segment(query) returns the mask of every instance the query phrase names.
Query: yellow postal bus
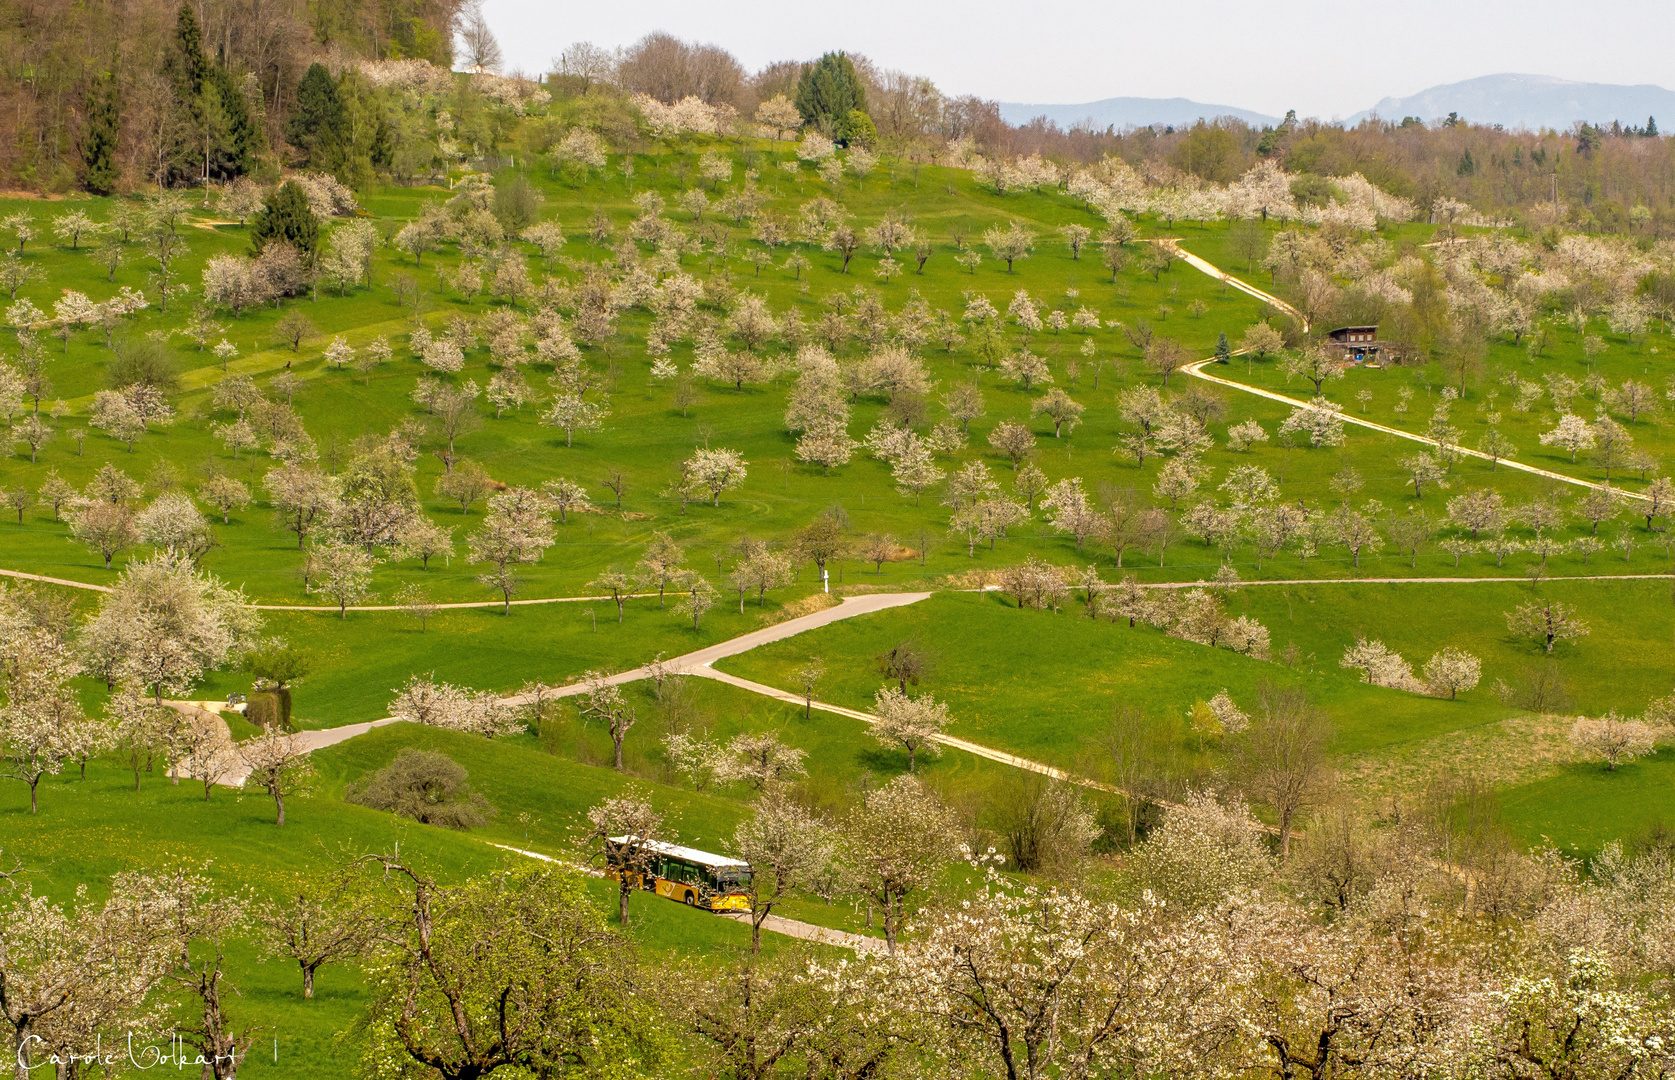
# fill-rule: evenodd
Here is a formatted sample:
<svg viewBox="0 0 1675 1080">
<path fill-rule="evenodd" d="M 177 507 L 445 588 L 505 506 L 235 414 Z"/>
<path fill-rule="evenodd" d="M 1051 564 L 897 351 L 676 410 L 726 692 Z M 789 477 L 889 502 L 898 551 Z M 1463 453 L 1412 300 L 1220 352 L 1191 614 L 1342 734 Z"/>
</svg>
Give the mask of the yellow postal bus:
<svg viewBox="0 0 1675 1080">
<path fill-rule="evenodd" d="M 748 892 L 752 871 L 746 862 L 692 848 L 654 841 L 642 843 L 645 858 L 636 860 L 647 868 L 644 874 L 637 870 L 625 871 L 638 878 L 640 887 L 691 906 L 714 911 L 750 911 Z M 619 853 L 630 838 L 623 836 L 608 839 L 606 846 L 608 873 L 614 877 L 622 872 Z"/>
</svg>

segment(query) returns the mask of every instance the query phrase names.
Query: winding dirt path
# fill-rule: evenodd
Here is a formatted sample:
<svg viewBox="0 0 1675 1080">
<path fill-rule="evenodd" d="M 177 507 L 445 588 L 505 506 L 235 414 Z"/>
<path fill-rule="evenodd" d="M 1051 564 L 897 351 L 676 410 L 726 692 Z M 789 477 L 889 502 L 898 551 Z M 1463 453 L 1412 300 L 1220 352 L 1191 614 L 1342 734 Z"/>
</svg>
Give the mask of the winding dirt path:
<svg viewBox="0 0 1675 1080">
<path fill-rule="evenodd" d="M 1025 758 L 953 736 L 939 735 L 933 740 L 941 745 L 966 752 L 975 756 L 1100 791 L 1122 794 L 1116 787 L 1073 774 L 1044 763 Z M 719 671 L 706 664 L 699 668 L 689 669 L 684 673 L 714 680 L 792 705 L 843 716 L 870 724 L 875 723 L 877 718 L 868 713 L 816 700 L 806 703 L 802 696 Z"/>
<path fill-rule="evenodd" d="M 1160 239 L 1154 242 L 1167 244 L 1183 261 L 1209 276 L 1271 304 L 1295 318 L 1306 332 L 1309 326 L 1308 320 L 1291 305 L 1229 274 L 1205 260 L 1184 250 L 1176 239 Z M 1206 373 L 1205 367 L 1216 362 L 1213 357 L 1186 366 L 1182 369 L 1196 378 L 1298 408 L 1306 408 L 1309 402 Z M 1495 463 L 1499 466 L 1576 486 L 1594 489 L 1606 486 L 1502 457 L 1497 460 L 1481 452 L 1457 446 L 1453 449 L 1462 455 Z M 1372 421 L 1361 419 L 1340 410 L 1332 414 L 1345 423 L 1433 447 L 1441 447 L 1437 440 Z M 1644 495 L 1614 487 L 1619 495 L 1644 501 Z"/>
<path fill-rule="evenodd" d="M 109 587 L 83 582 L 12 570 L 0 569 L 0 576 L 8 577 L 19 580 L 40 582 L 50 584 L 104 593 L 111 591 Z"/>
<path fill-rule="evenodd" d="M 1204 368 L 1217 361 L 1211 358 L 1187 365 L 1182 370 L 1199 379 L 1301 409 L 1309 406 L 1310 402 L 1205 373 Z M 1529 465 L 1507 458 L 1494 459 L 1488 454 L 1456 445 L 1451 448 L 1455 453 L 1493 463 L 1498 466 L 1589 489 L 1597 489 L 1605 486 L 1551 470 Z M 1437 440 L 1334 410 L 1331 414 L 1345 423 L 1432 447 L 1441 447 Z M 1621 488 L 1612 488 L 1618 496 L 1644 501 L 1646 496 Z"/>
<path fill-rule="evenodd" d="M 1179 238 L 1158 238 L 1151 242 L 1166 245 L 1180 259 L 1201 272 L 1255 298 L 1262 300 L 1293 318 L 1306 333 L 1310 326 L 1309 320 L 1298 310 L 1282 299 L 1258 288 L 1224 271 L 1181 247 Z"/>
</svg>

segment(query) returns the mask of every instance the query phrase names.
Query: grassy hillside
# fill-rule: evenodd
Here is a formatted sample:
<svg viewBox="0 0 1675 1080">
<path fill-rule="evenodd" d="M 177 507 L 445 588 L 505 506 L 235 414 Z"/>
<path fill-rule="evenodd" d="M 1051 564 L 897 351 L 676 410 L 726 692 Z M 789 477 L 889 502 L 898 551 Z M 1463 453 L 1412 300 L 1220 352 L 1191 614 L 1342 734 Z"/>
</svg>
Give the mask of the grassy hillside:
<svg viewBox="0 0 1675 1080">
<path fill-rule="evenodd" d="M 950 353 L 928 342 L 922 352 L 941 391 L 974 379 L 987 397 L 987 415 L 973 422 L 971 448 L 949 465 L 977 456 L 1000 465 L 984 440 L 994 423 L 1020 418 L 1042 437 L 1035 460 L 1051 479 L 1080 475 L 1091 492 L 1102 484 L 1149 493 L 1160 458 L 1139 467 L 1111 451 L 1125 425 L 1115 413 L 1115 391 L 1153 378 L 1118 325 L 1141 321 L 1206 356 L 1221 332 L 1236 340 L 1262 313 L 1259 303 L 1178 263 L 1152 280 L 1137 252 L 1113 285 L 1091 247 L 1075 260 L 1054 231 L 1063 224 L 1100 225 L 1075 201 L 1051 192 L 995 195 L 958 170 L 883 171 L 835 186 L 783 178 L 771 151 L 755 155 L 767 212 L 792 220 L 800 203 L 820 195 L 839 200 L 860 227 L 889 210 L 905 210 L 934 242 L 923 272 L 880 281 L 873 253 L 861 252 L 843 274 L 839 255 L 793 244 L 812 264 L 801 278 L 776 265 L 760 271 L 740 257 L 762 247 L 730 223 L 727 255 L 686 256 L 683 270 L 761 295 L 781 315 L 795 310 L 813 328 L 837 297 L 870 290 L 894 314 L 914 295 L 959 318 L 968 296 L 986 296 L 1003 312 L 1020 289 L 1045 310 L 1090 307 L 1108 325 L 1094 332 L 1043 330 L 1026 342 L 1088 411 L 1072 435 L 1055 440 L 1045 419 L 1029 420 L 1027 394 L 978 362 L 968 342 Z M 580 516 L 562 529 L 559 547 L 528 575 L 527 595 L 578 594 L 606 566 L 631 564 L 653 528 L 669 529 L 701 558 L 744 534 L 780 536 L 832 503 L 844 506 L 856 533 L 890 532 L 915 549 L 923 532 L 930 550 L 926 565 L 891 570 L 933 576 L 965 565 L 934 497 L 914 503 L 896 493 L 886 465 L 863 456 L 829 475 L 794 462 L 793 439 L 779 423 L 790 379 L 742 389 L 706 384 L 686 416 L 669 404 L 670 387 L 649 380 L 650 361 L 640 344 L 650 316 L 630 308 L 614 340 L 584 352 L 607 375 L 613 413 L 604 428 L 565 448 L 561 432 L 538 424 L 538 404 L 484 423 L 458 441 L 458 450 L 506 483 L 532 483 L 561 474 L 580 481 L 613 512 Z M 353 440 L 424 413 L 407 396 L 423 366 L 402 345 L 413 321 L 395 305 L 389 282 L 404 274 L 422 286 L 425 324 L 439 331 L 453 315 L 480 315 L 497 305 L 444 288 L 438 275 L 461 259 L 451 248 L 420 263 L 389 247 L 374 256 L 373 287 L 314 297 L 218 318 L 243 355 L 229 366 L 264 385 L 287 369 L 301 380 L 291 397 L 328 465 L 345 461 Z M 35 464 L 15 456 L 0 466 L 0 485 L 37 489 L 50 468 L 78 486 L 108 460 L 143 482 L 165 458 L 189 488 L 210 467 L 245 479 L 257 493 L 270 462 L 259 453 L 233 461 L 208 430 L 217 421 L 207 392 L 223 375 L 212 354 L 179 337 L 171 347 L 182 376 L 178 423 L 128 448 L 95 431 L 78 449 L 69 438 L 111 358 L 99 331 L 80 330 L 64 345 L 50 341 L 52 393 L 73 409 Z M 1242 455 L 1213 449 L 1206 492 L 1233 465 L 1257 464 L 1279 477 L 1283 494 L 1316 502 L 1328 477 L 1350 463 L 1367 479 L 1362 496 L 1441 511 L 1438 495 L 1414 501 L 1394 459 L 1415 449 L 1386 436 L 1355 431 L 1340 452 L 1283 449 L 1272 441 Z M 588 222 L 603 212 L 619 238 L 636 213 L 629 197 L 655 189 L 672 202 L 696 161 L 695 153 L 643 156 L 632 185 L 596 177 L 575 187 L 531 174 L 570 237 L 554 280 L 571 283 L 610 252 L 588 240 Z M 264 600 L 303 602 L 294 541 L 259 504 L 234 515 L 205 564 Z M 1493 352 L 1454 414 L 1472 446 L 1485 404 L 1494 401 L 1522 459 L 1594 478 L 1535 442 L 1536 415 L 1515 413 L 1496 379 L 1503 370 L 1534 378 L 1522 353 L 1509 347 Z M 146 261 L 136 248 L 110 284 L 87 254 L 38 243 L 24 254 L 41 276 L 19 292 L 45 311 L 68 288 L 101 300 L 122 286 L 145 287 Z M 47 512 L 29 506 L 8 525 L 10 564 L 99 583 L 111 577 Z M 751 463 L 751 478 L 718 509 L 695 505 L 683 516 L 664 494 L 677 462 L 699 444 L 734 447 Z M 1443 379 L 1434 367 L 1354 373 L 1329 388 L 1342 401 L 1364 384 L 1374 390 L 1368 418 L 1423 428 Z M 985 226 L 1014 220 L 1036 233 L 1037 249 L 1010 272 L 990 258 L 969 273 L 955 263 L 951 229 L 975 247 Z M 379 567 L 376 586 L 387 595 L 403 582 L 424 581 L 440 599 L 484 599 L 470 567 L 458 560 L 424 573 L 411 563 Z M 358 347 L 381 335 L 396 345 L 396 361 L 370 376 L 328 369 L 321 352 L 337 333 Z M 1612 380 L 1645 375 L 1671 340 L 1657 330 L 1641 343 L 1614 337 L 1597 366 Z M 220 226 L 190 229 L 181 278 L 194 286 L 209 255 L 245 250 L 245 229 Z M 1496 485 L 1516 504 L 1552 485 L 1468 460 L 1455 467 L 1454 490 Z M 377 221 L 401 222 L 449 194 L 442 189 L 402 188 L 367 192 L 362 200 Z M 462 537 L 480 521 L 481 504 L 463 514 L 430 493 L 442 464 L 428 455 L 419 459 L 418 487 L 433 518 Z M 996 556 L 1008 560 L 1032 549 L 1065 560 L 1072 546 L 1039 523 L 1016 530 Z M 1252 417 L 1272 430 L 1288 411 L 1283 405 L 1221 391 L 1225 425 Z M 1152 223 L 1143 230 L 1182 237 L 1185 247 L 1215 257 L 1226 226 Z M 190 311 L 191 297 L 138 314 L 127 332 L 180 331 Z M 273 328 L 281 313 L 302 310 L 320 331 L 296 352 L 275 343 Z M 1645 547 L 1630 565 L 1603 553 L 1589 562 L 1598 572 L 1663 567 L 1666 557 Z M 1581 378 L 1580 348 L 1569 331 L 1556 333 L 1551 362 Z M 458 377 L 485 385 L 493 369 L 481 340 Z M 1247 377 L 1300 397 L 1309 387 L 1274 374 L 1272 362 Z M 862 434 L 885 408 L 881 399 L 861 398 L 850 431 Z M 599 482 L 613 468 L 627 475 L 622 516 Z M 1349 572 L 1337 551 L 1295 572 L 1336 576 Z M 56 207 L 16 199 L 1 206 L 47 220 Z M 1661 449 L 1660 429 L 1645 420 L 1631 426 L 1641 444 Z M 1432 550 L 1422 557 L 1430 572 L 1452 571 L 1452 559 Z M 1393 413 L 1398 385 L 1417 391 L 1408 414 Z M 1363 572 L 1392 572 L 1401 560 L 1389 551 Z M 1157 557 L 1130 552 L 1124 567 L 1155 569 Z M 1493 560 L 1468 555 L 1463 572 L 1485 573 Z M 1007 331 L 1008 350 L 1027 344 L 1015 326 Z M 1254 573 L 1254 553 L 1241 550 L 1234 561 Z M 99 218 L 110 205 L 89 199 L 83 207 Z M 1561 556 L 1555 569 L 1579 570 L 1577 557 Z M 688 213 L 670 210 L 677 224 L 694 229 Z M 538 366 L 531 385 L 546 394 Z"/>
<path fill-rule="evenodd" d="M 803 324 L 811 340 L 829 314 L 882 304 L 881 342 L 919 305 L 947 314 L 964 340 L 916 345 L 935 384 L 915 425 L 945 418 L 941 396 L 971 381 L 982 390 L 968 445 L 938 457 L 938 469 L 984 461 L 1009 494 L 1018 476 L 987 435 L 1003 420 L 1027 424 L 1039 440 L 1030 459 L 1052 481 L 1078 477 L 1094 500 L 1182 509 L 1197 500 L 1227 501 L 1221 486 L 1236 468 L 1265 468 L 1276 482 L 1275 504 L 1302 506 L 1314 522 L 1344 503 L 1347 469 L 1360 474 L 1354 504 L 1379 499 L 1383 529 L 1422 511 L 1435 527 L 1417 549 L 1362 553 L 1326 541 L 1314 558 L 1293 549 L 1261 557 L 1247 537 L 1221 549 L 1181 529 L 1121 552 L 1054 531 L 1040 511 L 971 554 L 952 530 L 941 484 L 915 499 L 865 451 L 831 471 L 799 464 L 785 426 L 795 342 L 770 340 L 777 376 L 741 387 L 699 379 L 684 409 L 653 373 L 651 304 L 623 294 L 613 332 L 580 346 L 612 409 L 601 430 L 565 434 L 542 423 L 552 366 L 526 353 L 524 370 L 539 400 L 501 416 L 483 405 L 456 452 L 503 484 L 535 486 L 562 476 L 587 486 L 593 503 L 557 526 L 558 542 L 522 572 L 520 597 L 568 602 L 439 611 L 424 627 L 401 611 L 265 611 L 266 631 L 308 649 L 314 668 L 295 685 L 295 714 L 304 729 L 383 717 L 395 689 L 413 675 L 511 693 L 527 680 L 561 683 L 676 656 L 819 607 L 808 559 L 792 581 L 740 611 L 728 579 L 741 538 L 785 545 L 796 528 L 830 512 L 853 541 L 888 533 L 894 554 L 880 566 L 851 549 L 831 561 L 836 592 L 936 588 L 927 601 L 811 631 L 720 662 L 722 671 L 793 688 L 792 671 L 813 657 L 825 661 L 821 699 L 864 710 L 884 681 L 874 657 L 903 641 L 915 642 L 931 659 L 917 688 L 950 705 L 952 735 L 1098 777 L 1108 769 L 1100 743 L 1115 709 L 1137 707 L 1151 717 L 1157 770 L 1178 780 L 1227 783 L 1228 754 L 1187 728 L 1188 714 L 1223 688 L 1248 711 L 1267 682 L 1303 689 L 1333 716 L 1333 762 L 1347 792 L 1366 807 L 1419 789 L 1445 771 L 1473 771 L 1499 790 L 1504 822 L 1520 838 L 1590 849 L 1675 814 L 1669 750 L 1607 774 L 1568 743 L 1570 713 L 1637 713 L 1671 689 L 1670 533 L 1647 525 L 1631 508 L 1600 526 L 1600 540 L 1633 539 L 1632 553 L 1571 551 L 1540 559 L 1442 551 L 1446 499 L 1478 488 L 1494 488 L 1512 506 L 1554 500 L 1574 512 L 1578 489 L 1465 458 L 1416 497 L 1402 462 L 1418 445 L 1354 426 L 1326 450 L 1278 438 L 1290 406 L 1224 387 L 1208 389 L 1209 434 L 1196 492 L 1179 507 L 1154 492 L 1163 453 L 1138 464 L 1120 441 L 1135 431 L 1117 397 L 1138 386 L 1182 401 L 1190 385 L 1184 371 L 1164 381 L 1133 341 L 1145 323 L 1198 359 L 1270 314 L 1264 304 L 1178 262 L 1146 268 L 1146 238 L 1168 238 L 1264 287 L 1290 288 L 1238 265 L 1230 226 L 1145 220 L 1114 280 L 1092 244 L 1073 257 L 1062 227 L 1102 228 L 1102 218 L 1060 190 L 994 194 L 969 172 L 888 163 L 865 177 L 823 182 L 779 167 L 794 153 L 783 146 L 693 139 L 556 180 L 534 169 L 543 219 L 557 220 L 568 238 L 550 272 L 531 244 L 511 246 L 571 317 L 577 290 L 592 274 L 650 267 L 653 252 L 625 239 L 646 193 L 690 236 L 677 268 L 704 284 L 697 314 L 723 327 L 734 295 L 747 290 Z M 701 791 L 670 766 L 663 738 L 678 730 L 725 740 L 744 732 L 771 731 L 807 755 L 797 797 L 833 818 L 908 766 L 865 723 L 812 713 L 705 678 L 624 688 L 634 724 L 622 772 L 610 768 L 610 741 L 571 701 L 526 733 L 494 741 L 411 725 L 388 726 L 316 753 L 313 791 L 297 798 L 281 831 L 265 797 L 168 783 L 159 768 L 132 791 L 132 777 L 109 758 L 42 784 L 40 814 L 27 814 L 27 790 L 0 785 L 0 846 L 38 870 L 33 887 L 66 900 L 79 885 L 99 895 L 112 872 L 183 861 L 227 885 L 269 896 L 329 860 L 399 845 L 444 879 L 521 859 L 494 844 L 568 856 L 582 812 L 631 786 L 647 791 L 683 842 L 718 849 L 751 812 L 756 793 L 742 783 Z M 381 440 L 399 424 L 431 425 L 415 382 L 430 372 L 407 345 L 420 326 L 437 333 L 509 305 L 449 283 L 467 253 L 454 243 L 417 261 L 388 244 L 374 253 L 370 284 L 212 316 L 240 354 L 225 370 L 184 333 L 210 256 L 246 252 L 249 230 L 213 221 L 207 210 L 183 228 L 191 248 L 165 313 L 148 275 L 154 269 L 137 243 L 110 281 L 84 250 L 35 240 L 19 258 L 36 272 L 17 294 L 46 312 L 71 289 L 98 301 L 122 288 L 148 289 L 152 304 L 117 332 L 162 336 L 181 383 L 170 399 L 179 419 L 129 446 L 84 430 L 115 353 L 89 328 L 45 339 L 51 388 L 41 404 L 56 434 L 33 461 L 20 441 L 0 460 L 0 567 L 109 586 L 144 545 L 119 555 L 109 571 L 34 496 L 53 473 L 80 488 L 108 463 L 144 484 L 148 498 L 221 472 L 246 482 L 257 500 L 216 524 L 203 567 L 265 605 L 323 604 L 301 579 L 303 551 L 268 504 L 262 478 L 277 462 L 265 449 L 232 456 L 212 430 L 234 414 L 214 408 L 214 387 L 230 374 L 250 375 L 270 398 L 291 402 L 318 447 L 320 468 L 337 474 L 368 439 Z M 1227 595 L 1227 609 L 1269 629 L 1275 658 L 1263 662 L 1144 627 L 1083 618 L 1079 600 L 1058 612 L 1023 610 L 996 593 L 970 590 L 1027 557 L 1151 583 L 1208 580 L 1229 563 L 1250 586 Z M 1580 337 L 1551 314 L 1546 355 L 1497 339 L 1450 410 L 1465 445 L 1475 446 L 1496 416 L 1519 461 L 1602 481 L 1591 458 L 1573 462 L 1537 441 L 1554 419 L 1547 405 L 1515 409 L 1518 381 L 1597 370 L 1612 387 L 1632 377 L 1662 392 L 1660 358 L 1675 348 L 1665 325 L 1640 336 L 1603 334 L 1607 350 L 1590 361 Z M 359 973 L 327 970 L 318 1001 L 301 1001 L 292 970 L 247 949 L 232 956 L 232 977 L 274 1052 L 252 1054 L 250 1076 L 338 1076 L 363 1002 Z M 894 211 L 909 217 L 931 243 L 923 269 L 880 275 L 879 252 L 838 254 L 799 240 L 767 247 L 750 222 L 677 204 L 708 151 L 732 157 L 735 180 L 713 187 L 712 203 L 750 183 L 765 213 L 789 224 L 816 197 L 836 200 L 858 231 Z M 467 835 L 407 823 L 342 801 L 349 784 L 388 764 L 403 747 L 447 753 L 498 810 L 489 824 Z M 485 523 L 482 502 L 462 509 L 435 493 L 444 442 L 432 424 L 420 438 L 415 480 L 425 514 L 454 533 L 456 551 L 424 568 L 416 561 L 381 561 L 369 603 L 420 583 L 438 601 L 484 601 L 497 597 L 465 555 L 464 538 Z M 981 297 L 1004 314 L 1020 292 L 1048 317 L 1087 306 L 1100 328 L 1027 331 L 1005 319 L 996 356 L 1028 349 L 1086 411 L 1062 439 L 1030 410 L 1044 383 L 1026 391 L 985 359 L 966 306 Z M 606 569 L 631 569 L 658 530 L 684 544 L 688 565 L 722 592 L 699 627 L 652 596 L 630 599 L 621 622 L 592 583 Z M 1483 660 L 1483 682 L 1456 701 L 1367 685 L 1338 659 L 1361 636 L 1382 639 L 1416 667 L 1443 647 L 1468 649 Z M 1423 431 L 1452 376 L 1435 364 L 1349 372 L 1327 394 L 1359 415 L 1404 431 Z M 749 942 L 744 927 L 649 898 L 638 901 L 632 932 L 655 964 L 683 956 L 718 963 Z M 956 808 L 971 838 L 985 837 L 1020 773 L 956 750 L 918 763 L 927 782 Z M 1547 657 L 1533 641 L 1512 638 L 1504 613 L 1533 597 L 1572 603 L 1592 630 Z M 668 494 L 682 461 L 698 447 L 737 449 L 749 477 L 714 505 Z M 364 214 L 387 234 L 453 195 L 444 187 L 378 187 L 360 193 Z M 1495 693 L 1543 664 L 1557 667 L 1572 702 L 1563 715 L 1533 715 Z M 868 912 L 800 894 L 780 910 L 810 923 L 864 931 Z M 1234 362 L 1216 374 L 1306 399 L 1313 391 L 1273 361 Z M 336 334 L 358 349 L 386 339 L 394 360 L 369 374 L 332 368 L 323 355 Z M 1017 221 L 1036 237 L 1010 272 L 982 243 L 982 232 Z M 861 439 L 890 406 L 882 393 L 856 393 L 848 433 Z M 251 689 L 251 676 L 231 669 L 208 673 L 192 692 L 211 699 Z M 1433 230 L 1405 224 L 1382 232 L 1393 252 L 1430 252 Z M 1627 424 L 1637 445 L 1661 459 L 1669 441 L 1651 413 Z M 481 388 L 498 370 L 480 333 L 460 373 Z M 0 198 L 0 216 L 22 211 L 45 226 L 70 204 Z M 295 351 L 275 339 L 276 323 L 300 311 L 315 329 Z M 1226 429 L 1257 420 L 1272 438 L 1234 452 Z M 1569 542 L 1594 535 L 1575 515 L 1544 531 Z M 844 364 L 861 361 L 873 346 L 854 335 L 835 351 Z M 1605 389 L 1580 390 L 1576 408 L 1591 414 Z M 1628 491 L 1650 480 L 1619 468 L 1610 477 Z M 113 200 L 77 200 L 94 217 L 109 217 Z M 80 618 L 98 597 L 67 589 Z M 671 360 L 690 365 L 691 340 L 677 342 Z M 96 710 L 105 689 L 88 683 L 83 697 Z M 416 281 L 419 308 L 396 303 Z M 955 262 L 965 249 L 985 256 L 975 267 Z M 1508 535 L 1525 542 L 1536 534 L 1516 521 Z M 605 882 L 592 883 L 599 904 L 613 901 Z"/>
</svg>

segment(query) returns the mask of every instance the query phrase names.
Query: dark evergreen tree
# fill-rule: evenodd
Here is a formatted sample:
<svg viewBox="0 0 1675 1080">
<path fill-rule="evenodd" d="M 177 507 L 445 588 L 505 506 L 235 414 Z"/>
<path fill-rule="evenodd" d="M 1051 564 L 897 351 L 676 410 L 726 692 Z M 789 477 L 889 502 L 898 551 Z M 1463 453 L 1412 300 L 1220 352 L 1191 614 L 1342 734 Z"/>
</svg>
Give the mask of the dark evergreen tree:
<svg viewBox="0 0 1675 1080">
<path fill-rule="evenodd" d="M 209 63 L 202 50 L 201 29 L 190 3 L 182 3 L 178 11 L 173 46 L 164 57 L 165 76 L 173 86 L 173 101 L 164 134 L 165 183 L 193 183 L 203 180 L 208 132 L 204 112 L 203 89 Z"/>
<path fill-rule="evenodd" d="M 323 65 L 316 63 L 311 65 L 299 85 L 296 106 L 286 128 L 286 137 L 307 156 L 308 166 L 335 174 L 343 168 L 347 148 L 350 144 L 348 113 L 339 93 L 337 84 Z"/>
<path fill-rule="evenodd" d="M 396 144 L 395 132 L 391 128 L 384 110 L 380 107 L 368 152 L 369 161 L 375 169 L 386 171 L 393 167 Z"/>
<path fill-rule="evenodd" d="M 85 96 L 85 122 L 81 148 L 84 171 L 84 184 L 91 193 L 102 195 L 111 194 L 115 189 L 117 178 L 115 155 L 120 129 L 120 91 L 115 72 L 94 77 Z"/>
<path fill-rule="evenodd" d="M 205 81 L 201 108 L 206 130 L 207 173 L 212 179 L 228 180 L 249 172 L 259 147 L 259 134 L 249 114 L 248 105 L 236 77 L 224 67 L 216 65 L 210 71 Z"/>
<path fill-rule="evenodd" d="M 1227 336 L 1224 331 L 1218 335 L 1218 340 L 1215 347 L 1214 358 L 1219 363 L 1228 363 L 1231 355 L 1231 348 Z"/>
<path fill-rule="evenodd" d="M 172 73 L 183 100 L 190 101 L 201 93 L 209 65 L 203 52 L 201 30 L 192 8 L 189 3 L 182 3 L 177 14 L 175 69 Z"/>
<path fill-rule="evenodd" d="M 287 182 L 265 200 L 263 209 L 258 213 L 251 226 L 252 254 L 259 254 L 267 244 L 276 241 L 287 242 L 295 248 L 305 264 L 311 264 L 316 253 L 319 239 L 319 224 L 301 187 L 294 182 Z"/>
<path fill-rule="evenodd" d="M 866 112 L 865 90 L 850 60 L 844 52 L 827 53 L 804 70 L 797 86 L 795 103 L 805 122 L 814 126 L 834 139 L 846 141 L 850 133 L 850 112 L 855 111 Z"/>
</svg>

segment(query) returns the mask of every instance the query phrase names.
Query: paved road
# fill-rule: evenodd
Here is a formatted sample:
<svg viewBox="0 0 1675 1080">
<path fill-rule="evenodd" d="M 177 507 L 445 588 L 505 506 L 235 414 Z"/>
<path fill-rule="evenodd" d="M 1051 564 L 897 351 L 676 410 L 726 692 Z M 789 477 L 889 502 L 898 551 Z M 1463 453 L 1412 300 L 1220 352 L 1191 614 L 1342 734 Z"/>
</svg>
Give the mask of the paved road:
<svg viewBox="0 0 1675 1080">
<path fill-rule="evenodd" d="M 305 730 L 295 733 L 294 738 L 308 752 L 331 746 L 366 733 L 375 728 L 389 725 L 399 721 L 388 718 L 330 728 Z M 224 701 L 204 700 L 165 700 L 164 704 L 187 715 L 207 718 L 226 726 L 220 712 L 229 708 Z M 221 786 L 242 787 L 250 772 L 249 768 L 241 763 L 224 774 L 217 782 Z M 175 764 L 183 776 L 190 774 L 190 758 L 184 758 Z"/>
<path fill-rule="evenodd" d="M 918 602 L 933 594 L 927 592 L 914 593 L 878 594 L 844 598 L 838 605 L 741 635 L 737 637 L 666 661 L 666 671 L 701 673 L 714 661 L 841 620 Z M 294 737 L 307 752 L 327 747 L 398 721 L 391 716 L 377 720 L 335 727 L 300 731 Z M 218 718 L 222 703 L 210 701 L 169 701 L 170 706 L 186 712 L 199 712 Z M 609 676 L 608 683 L 618 685 L 650 677 L 650 667 L 643 666 Z M 240 768 L 226 775 L 220 782 L 227 786 L 242 786 L 249 769 Z M 552 696 L 566 697 L 585 692 L 585 682 L 558 688 Z M 526 696 L 513 695 L 503 699 L 510 704 L 522 704 L 532 699 Z"/>
<path fill-rule="evenodd" d="M 694 673 L 715 661 L 842 620 L 915 603 L 930 597 L 930 592 L 884 593 L 842 598 L 838 605 L 741 635 L 735 638 L 663 661 L 664 670 L 673 673 Z M 651 677 L 649 665 L 610 675 L 605 681 L 615 686 Z M 582 693 L 587 688 L 583 682 L 558 689 L 555 696 L 566 697 Z M 532 699 L 526 696 L 513 696 L 504 699 L 514 704 L 522 704 Z"/>
<path fill-rule="evenodd" d="M 860 952 L 880 951 L 886 948 L 886 942 L 881 938 L 834 929 L 770 914 L 763 922 L 762 928 L 767 931 L 798 939 L 847 948 Z M 603 876 L 600 870 L 537 852 L 499 843 L 487 842 L 490 846 L 535 860 L 565 866 L 591 876 Z M 720 912 L 716 914 L 748 924 L 750 917 L 747 913 Z"/>
</svg>

